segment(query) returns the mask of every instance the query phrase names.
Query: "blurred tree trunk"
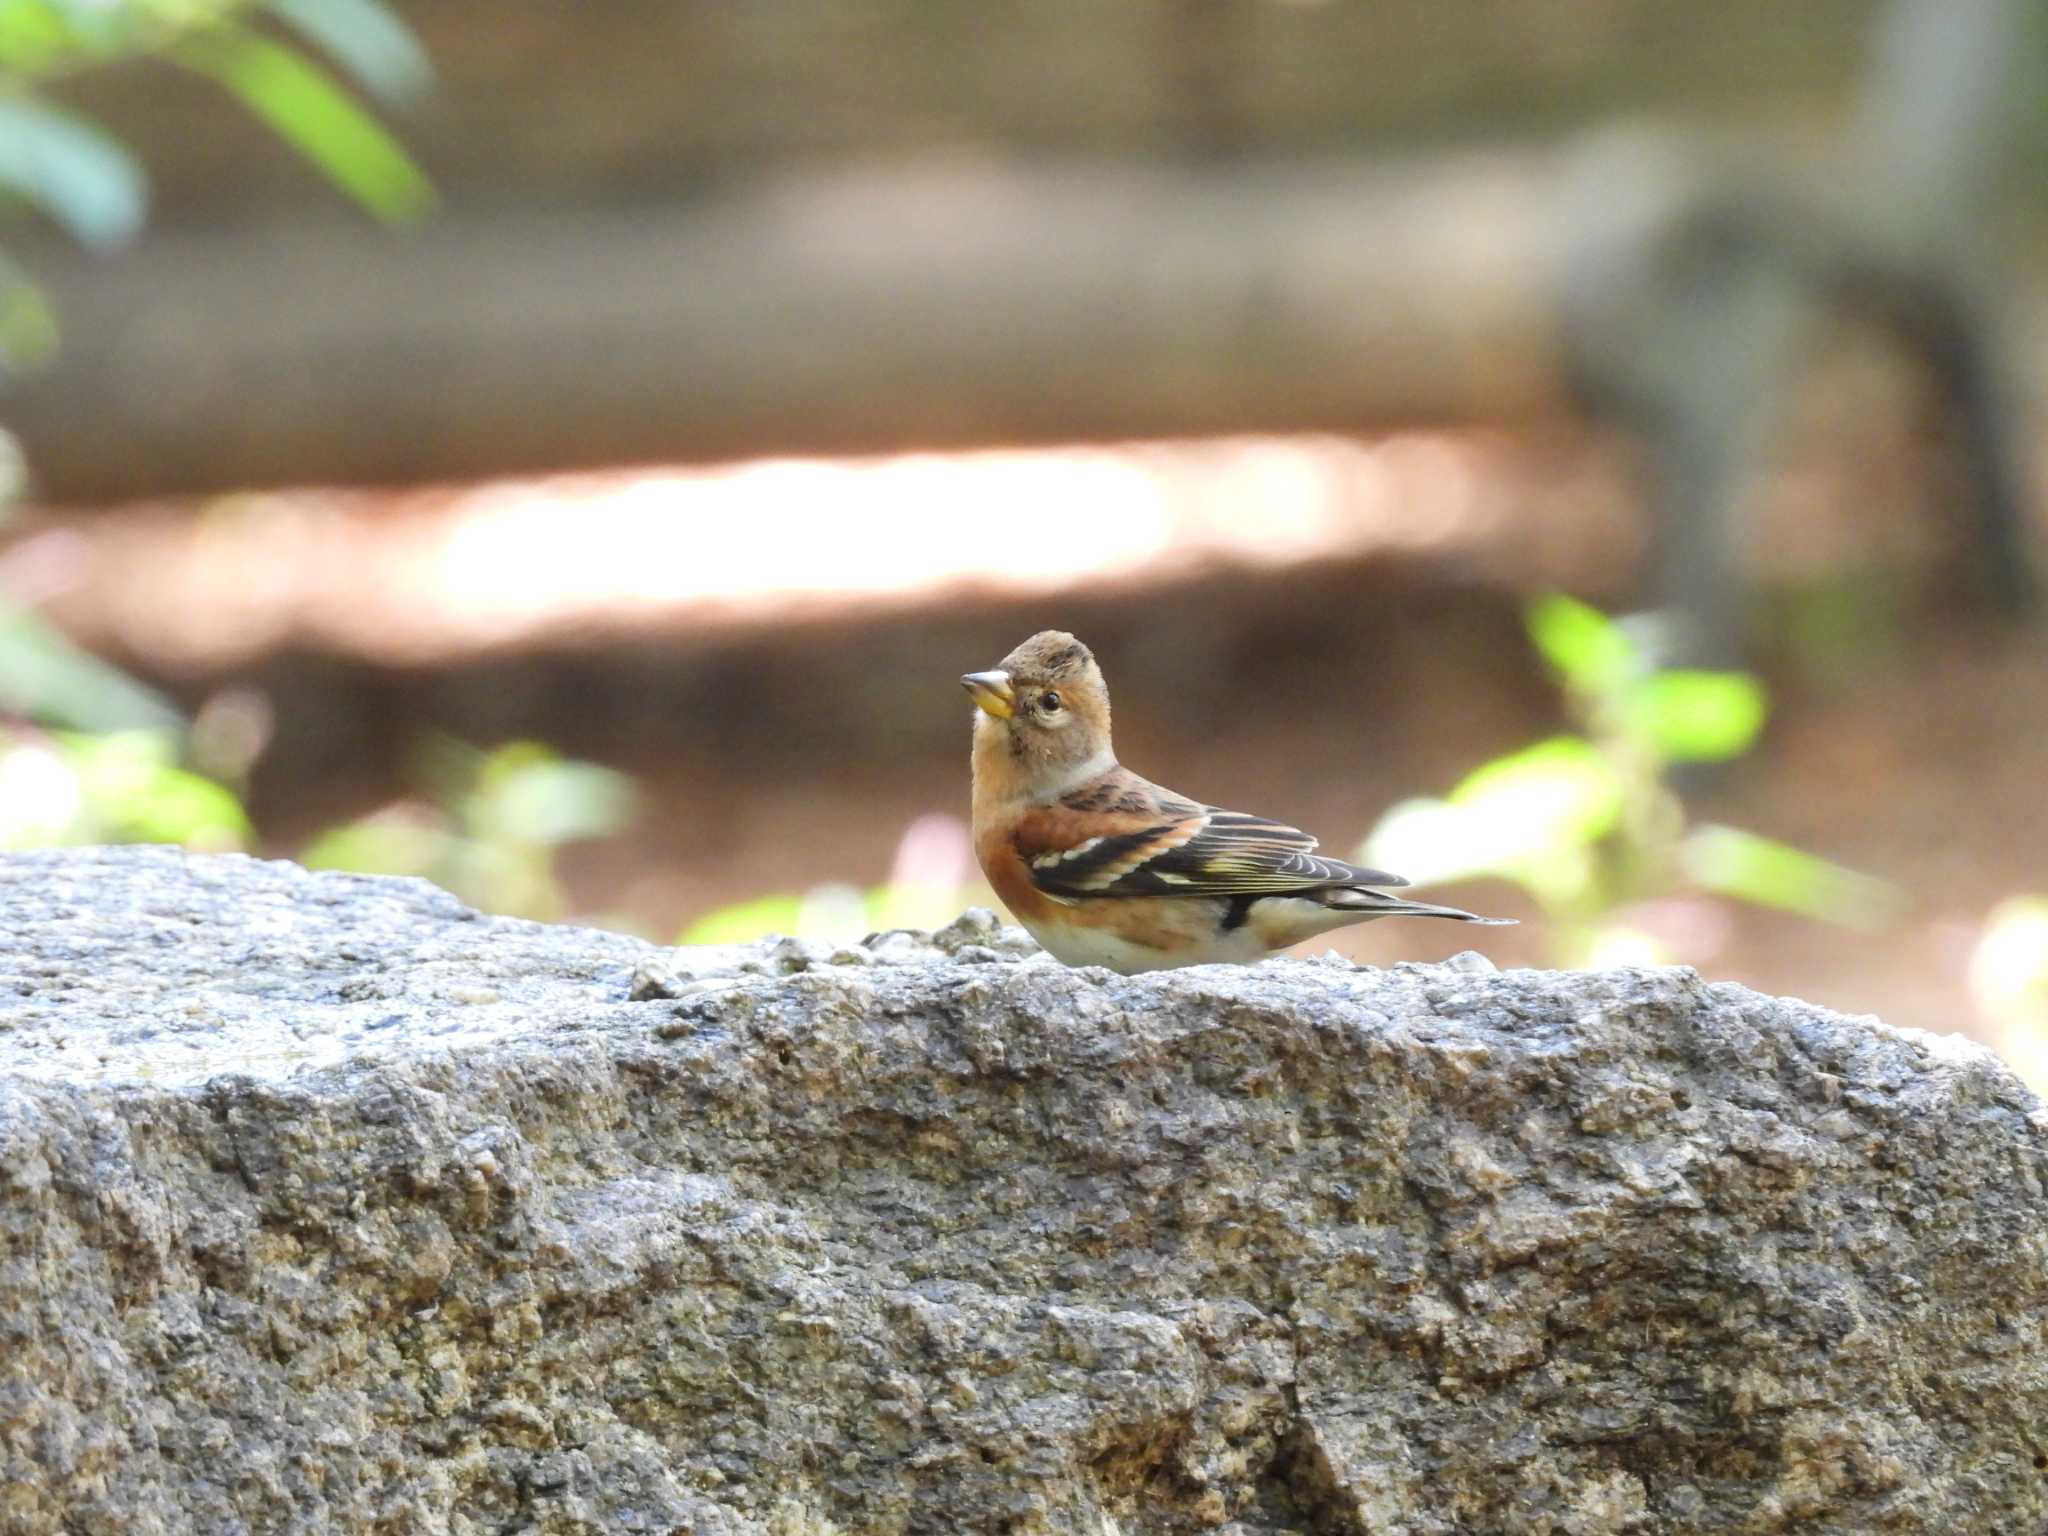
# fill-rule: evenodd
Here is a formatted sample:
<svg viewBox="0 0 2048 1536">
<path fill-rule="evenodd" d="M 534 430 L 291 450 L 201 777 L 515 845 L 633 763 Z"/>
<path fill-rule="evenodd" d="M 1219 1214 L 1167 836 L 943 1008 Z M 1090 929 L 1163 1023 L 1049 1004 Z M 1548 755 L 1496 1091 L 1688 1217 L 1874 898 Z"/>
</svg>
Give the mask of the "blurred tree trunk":
<svg viewBox="0 0 2048 1536">
<path fill-rule="evenodd" d="M 1254 429 L 1338 428 L 1409 418 L 1470 419 L 1525 412 L 1554 388 L 1553 268 L 1561 207 L 1544 158 L 1476 157 L 1397 170 L 1320 166 L 854 175 L 792 183 L 679 211 L 448 219 L 404 240 L 330 232 L 254 241 L 213 233 L 161 238 L 117 261 L 69 266 L 48 281 L 69 330 L 63 363 L 4 402 L 48 499 L 84 501 L 286 482 L 407 482 L 624 462 Z"/>
</svg>

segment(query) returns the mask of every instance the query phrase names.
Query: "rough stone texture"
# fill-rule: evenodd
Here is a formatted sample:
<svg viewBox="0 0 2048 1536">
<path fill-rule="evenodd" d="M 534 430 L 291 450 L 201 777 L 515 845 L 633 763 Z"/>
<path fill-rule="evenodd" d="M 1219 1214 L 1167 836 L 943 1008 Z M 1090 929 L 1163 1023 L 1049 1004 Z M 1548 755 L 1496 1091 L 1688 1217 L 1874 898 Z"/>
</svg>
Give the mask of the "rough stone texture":
<svg viewBox="0 0 2048 1536">
<path fill-rule="evenodd" d="M 1493 974 L 1482 961 L 1375 972 L 1310 962 L 1131 979 L 1059 968 L 975 916 L 936 939 L 891 934 L 860 948 L 666 952 L 606 934 L 479 918 L 426 886 L 128 849 L 0 859 L 0 1532 L 1013 1533 L 1448 1536 L 1511 1533 L 2040 1532 L 2048 1517 L 2042 1108 L 1987 1052 L 1668 971 Z"/>
</svg>

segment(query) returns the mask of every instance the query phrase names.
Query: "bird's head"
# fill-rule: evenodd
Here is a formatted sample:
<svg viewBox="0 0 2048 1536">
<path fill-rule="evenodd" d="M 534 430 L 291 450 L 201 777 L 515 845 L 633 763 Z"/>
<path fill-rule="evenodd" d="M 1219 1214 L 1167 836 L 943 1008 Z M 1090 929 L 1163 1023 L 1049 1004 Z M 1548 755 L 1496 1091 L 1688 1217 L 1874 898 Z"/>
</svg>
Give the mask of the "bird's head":
<svg viewBox="0 0 2048 1536">
<path fill-rule="evenodd" d="M 993 670 L 966 674 L 960 680 L 976 703 L 975 736 L 977 767 L 1014 779 L 1017 791 L 1049 796 L 1112 766 L 1109 699 L 1104 679 L 1089 649 L 1065 631 L 1044 631 L 1023 642 Z"/>
</svg>

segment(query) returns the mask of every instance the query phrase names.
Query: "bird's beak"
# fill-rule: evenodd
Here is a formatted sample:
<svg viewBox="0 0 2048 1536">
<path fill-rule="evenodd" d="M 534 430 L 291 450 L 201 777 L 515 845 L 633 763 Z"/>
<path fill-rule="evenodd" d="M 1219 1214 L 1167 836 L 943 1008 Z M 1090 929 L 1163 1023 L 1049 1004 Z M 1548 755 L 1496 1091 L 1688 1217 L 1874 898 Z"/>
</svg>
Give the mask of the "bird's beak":
<svg viewBox="0 0 2048 1536">
<path fill-rule="evenodd" d="M 962 686 L 969 691 L 975 703 L 983 712 L 997 719 L 1010 719 L 1014 712 L 1014 693 L 1008 673 L 1001 670 L 965 674 L 960 679 Z"/>
</svg>

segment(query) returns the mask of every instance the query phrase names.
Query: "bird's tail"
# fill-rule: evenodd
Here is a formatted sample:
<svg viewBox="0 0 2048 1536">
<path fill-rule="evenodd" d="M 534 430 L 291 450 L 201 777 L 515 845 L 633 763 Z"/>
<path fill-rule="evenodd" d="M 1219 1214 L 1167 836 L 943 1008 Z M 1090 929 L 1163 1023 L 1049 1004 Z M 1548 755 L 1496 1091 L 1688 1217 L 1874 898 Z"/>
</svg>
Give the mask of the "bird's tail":
<svg viewBox="0 0 2048 1536">
<path fill-rule="evenodd" d="M 1335 910 L 1358 912 L 1361 917 L 1412 916 L 1434 917 L 1483 925 L 1515 926 L 1517 920 L 1481 916 L 1460 909 L 1411 900 L 1364 887 L 1339 887 L 1322 892 L 1323 904 Z"/>
</svg>

